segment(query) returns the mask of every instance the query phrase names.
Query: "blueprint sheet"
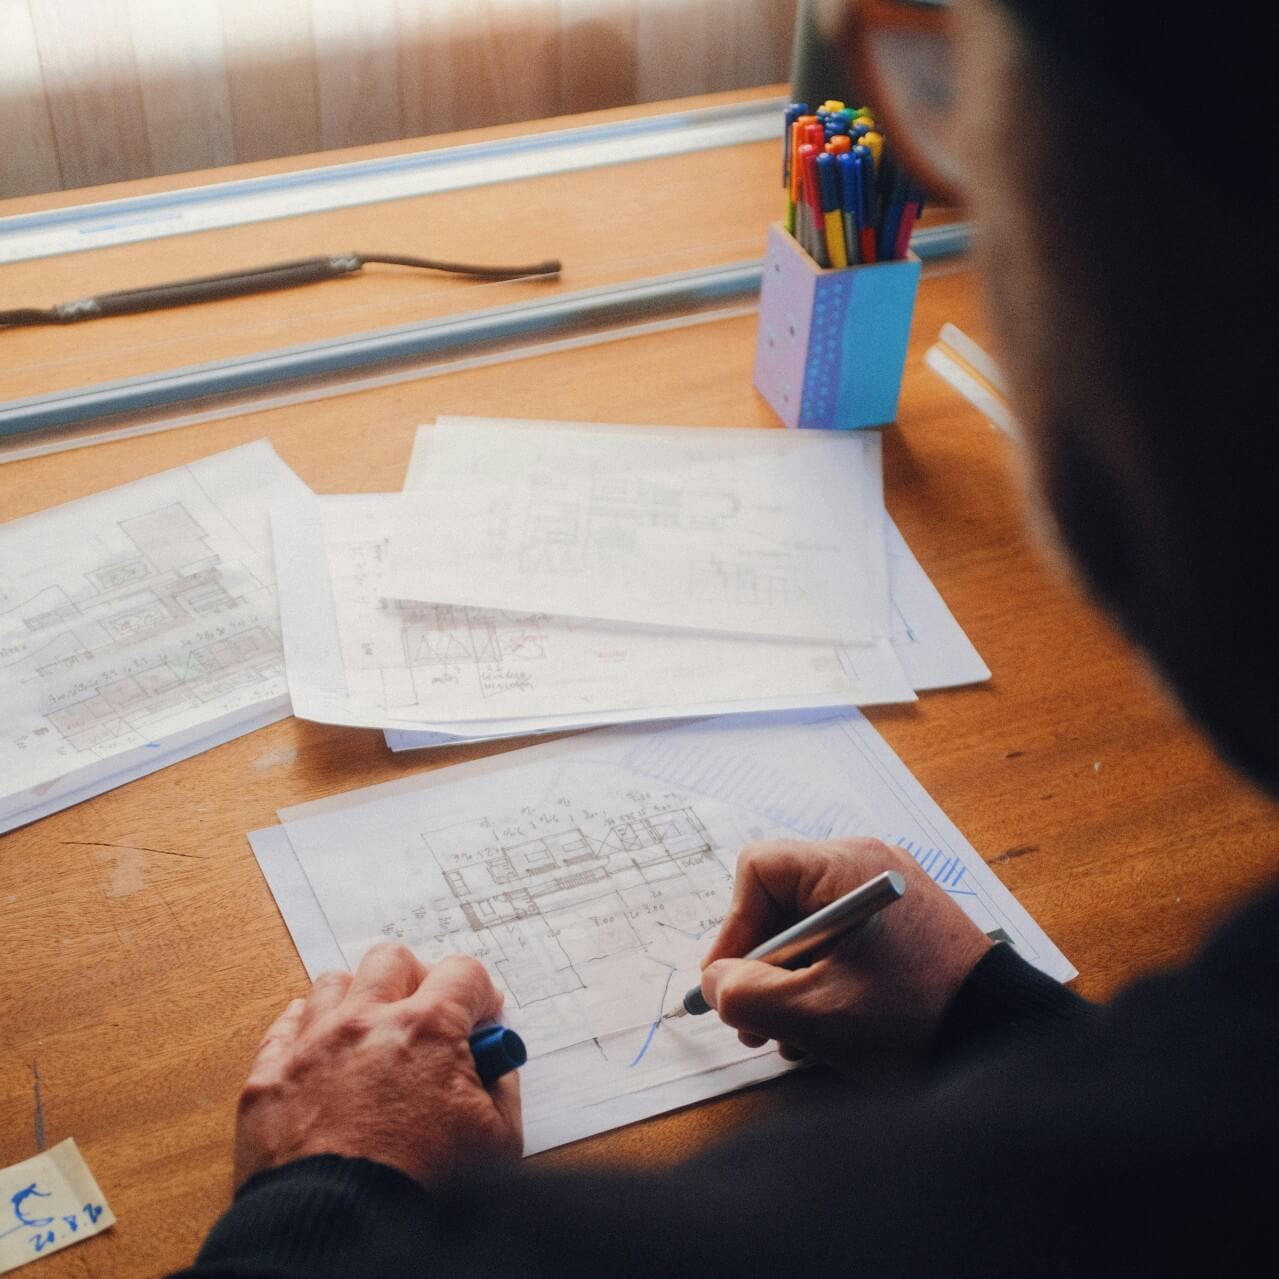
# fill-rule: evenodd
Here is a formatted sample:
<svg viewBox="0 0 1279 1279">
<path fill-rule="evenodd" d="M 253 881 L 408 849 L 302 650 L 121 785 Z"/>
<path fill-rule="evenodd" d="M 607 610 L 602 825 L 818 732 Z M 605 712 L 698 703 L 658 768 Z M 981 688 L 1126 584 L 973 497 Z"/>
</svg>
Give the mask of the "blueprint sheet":
<svg viewBox="0 0 1279 1279">
<path fill-rule="evenodd" d="M 412 947 L 427 963 L 459 950 L 481 958 L 506 996 L 505 1020 L 524 1035 L 535 1060 L 525 1088 L 540 1080 L 552 1133 L 582 1120 L 574 1071 L 597 1081 L 603 1127 L 618 1097 L 726 1068 L 754 1061 L 732 1034 L 708 1018 L 681 1034 L 658 1020 L 697 979 L 698 965 L 727 907 L 737 853 L 745 842 L 782 835 L 810 839 L 872 834 L 900 846 L 989 933 L 997 932 L 1046 973 L 1065 980 L 1075 971 L 859 713 L 815 713 L 804 717 L 734 717 L 658 729 L 614 728 L 437 771 L 281 811 L 282 829 L 251 837 L 310 974 L 328 966 L 354 967 L 370 945 L 389 937 Z"/>
<path fill-rule="evenodd" d="M 269 503 L 279 496 L 310 492 L 263 440 L 0 526 L 0 831 L 7 830 L 174 762 L 288 713 L 270 542 Z"/>
<path fill-rule="evenodd" d="M 967 637 L 890 517 L 885 517 L 892 618 L 891 646 L 898 663 L 916 692 L 960 686 L 990 679 L 990 672 L 971 641 Z M 458 733 L 410 731 L 392 728 L 386 732 L 386 741 L 393 751 L 412 750 L 458 742 Z M 877 676 L 871 663 L 878 658 L 878 646 L 843 646 L 838 651 L 854 683 L 866 683 Z M 531 731 L 526 727 L 515 731 L 489 732 L 485 736 L 517 736 Z M 574 724 L 558 724 L 536 731 L 554 731 Z M 871 699 L 859 700 L 858 705 L 869 705 Z M 609 716 L 612 723 L 623 717 Z"/>
<path fill-rule="evenodd" d="M 854 704 L 865 705 L 902 698 L 882 695 L 898 680 L 898 667 L 916 692 L 964 685 L 989 679 L 991 673 L 949 609 L 890 517 L 885 514 L 885 537 L 890 595 L 890 644 L 896 661 L 889 663 L 882 639 L 871 645 L 841 646 L 839 652 L 846 673 L 860 691 Z M 466 731 L 465 739 L 510 737 L 535 732 L 558 731 L 595 722 L 619 722 L 672 717 L 679 712 L 674 707 L 665 715 L 656 707 L 648 714 L 613 714 L 590 720 L 561 719 L 540 725 L 532 722 L 476 725 Z M 660 434 L 665 428 L 588 426 L 523 419 L 440 417 L 436 425 L 465 425 L 471 428 L 521 429 L 534 432 L 546 429 L 588 429 Z M 416 731 L 389 727 L 386 732 L 387 743 L 396 752 L 450 744 L 465 737 L 455 725 Z M 404 491 L 420 489 L 428 471 L 434 427 L 426 424 L 418 429 Z M 705 706 L 706 714 L 749 710 L 752 704 L 739 702 L 736 706 Z M 760 703 L 754 709 L 786 709 L 782 703 Z M 290 672 L 303 669 L 290 659 Z"/>
<path fill-rule="evenodd" d="M 480 429 L 452 420 L 435 426 L 425 473 L 405 494 L 391 543 L 392 591 L 396 598 L 527 611 L 543 609 L 562 616 L 798 639 L 864 642 L 889 634 L 880 443 L 878 433 L 803 433 L 767 430 L 541 424 L 534 430 L 491 421 Z"/>
<path fill-rule="evenodd" d="M 915 695 L 888 639 L 842 651 L 830 644 L 653 629 L 458 606 L 408 603 L 389 598 L 387 547 L 399 495 L 304 496 L 274 504 L 272 516 L 288 677 L 295 715 L 325 722 L 435 732 L 462 738 L 749 710 L 843 707 L 915 700 Z"/>
</svg>

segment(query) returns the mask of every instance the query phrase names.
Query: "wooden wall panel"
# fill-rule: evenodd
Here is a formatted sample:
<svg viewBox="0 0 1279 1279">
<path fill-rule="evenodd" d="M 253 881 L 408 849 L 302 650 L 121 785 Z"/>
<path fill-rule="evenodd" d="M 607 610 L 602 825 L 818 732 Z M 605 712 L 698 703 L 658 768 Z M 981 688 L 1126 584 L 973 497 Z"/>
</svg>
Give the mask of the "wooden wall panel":
<svg viewBox="0 0 1279 1279">
<path fill-rule="evenodd" d="M 638 14 L 643 0 L 562 0 L 559 99 L 560 111 L 570 113 L 626 105 L 636 102 L 638 60 L 636 43 Z"/>
<path fill-rule="evenodd" d="M 639 4 L 637 18 L 638 101 L 657 101 L 687 93 L 711 92 L 784 80 L 788 75 L 790 49 L 789 32 L 793 22 L 794 0 L 703 0 L 695 5 Z"/>
<path fill-rule="evenodd" d="M 321 145 L 327 149 L 366 144 L 399 136 L 401 128 L 397 0 L 310 0 Z"/>
<path fill-rule="evenodd" d="M 233 163 L 237 160 L 219 0 L 128 0 L 131 38 L 139 74 L 140 90 L 153 173 L 159 174 L 194 168 L 211 168 Z"/>
<path fill-rule="evenodd" d="M 62 181 L 67 188 L 95 185 L 147 174 L 153 170 L 130 27 L 127 0 L 27 0 L 43 70 Z"/>
<path fill-rule="evenodd" d="M 401 123 L 404 137 L 415 137 L 462 128 L 459 112 L 459 82 L 451 50 L 455 21 L 454 7 L 435 0 L 397 0 L 399 77 L 401 89 Z"/>
<path fill-rule="evenodd" d="M 60 188 L 63 184 L 58 162 L 41 60 L 29 9 L 25 4 L 0 0 L 0 117 L 3 121 L 4 136 L 0 151 L 0 197 Z"/>
<path fill-rule="evenodd" d="M 321 150 L 310 0 L 221 0 L 224 42 L 231 96 L 236 157 L 242 162 Z"/>
<path fill-rule="evenodd" d="M 5 140 L 0 152 L 0 194 L 13 195 L 202 168 L 769 83 L 785 79 L 796 0 L 0 0 L 0 100 Z"/>
</svg>

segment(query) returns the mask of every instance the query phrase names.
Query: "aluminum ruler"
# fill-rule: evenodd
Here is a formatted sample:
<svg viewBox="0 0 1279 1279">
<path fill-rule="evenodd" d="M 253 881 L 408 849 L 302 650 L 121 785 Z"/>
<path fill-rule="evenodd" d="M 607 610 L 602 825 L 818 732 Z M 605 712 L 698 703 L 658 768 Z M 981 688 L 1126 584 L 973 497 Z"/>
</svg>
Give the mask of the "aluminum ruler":
<svg viewBox="0 0 1279 1279">
<path fill-rule="evenodd" d="M 15 262 L 398 199 L 769 140 L 780 138 L 782 98 L 698 109 L 320 167 L 0 218 L 0 264 Z"/>
</svg>

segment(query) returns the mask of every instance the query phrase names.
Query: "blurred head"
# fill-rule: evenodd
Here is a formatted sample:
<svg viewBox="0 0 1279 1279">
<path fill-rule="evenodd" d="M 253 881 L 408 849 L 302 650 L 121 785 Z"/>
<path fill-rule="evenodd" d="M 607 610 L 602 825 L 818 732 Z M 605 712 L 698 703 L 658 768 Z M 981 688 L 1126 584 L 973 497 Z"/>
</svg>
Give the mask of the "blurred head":
<svg viewBox="0 0 1279 1279">
<path fill-rule="evenodd" d="M 1225 754 L 1268 788 L 1279 791 L 1279 647 L 1257 615 L 1268 594 L 1278 547 L 1272 435 L 1275 428 L 1269 240 L 1273 210 L 1261 87 L 1270 59 L 1258 3 L 1188 20 L 1174 7 L 1137 0 L 1121 5 L 1062 0 L 957 0 L 950 15 L 948 137 L 933 130 L 955 157 L 978 233 L 978 249 L 1017 413 L 1027 430 L 1028 465 L 1040 505 L 1096 595 L 1151 657 L 1193 715 L 1212 733 Z M 909 93 L 889 126 L 911 132 Z M 942 100 L 921 75 L 919 102 Z"/>
</svg>

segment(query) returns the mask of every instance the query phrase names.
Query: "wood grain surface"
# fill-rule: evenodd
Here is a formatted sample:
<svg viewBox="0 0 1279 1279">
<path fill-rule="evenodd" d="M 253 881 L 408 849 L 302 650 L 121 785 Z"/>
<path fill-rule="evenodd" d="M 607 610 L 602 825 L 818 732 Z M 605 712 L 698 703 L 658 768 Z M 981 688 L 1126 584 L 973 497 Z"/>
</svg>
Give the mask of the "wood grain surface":
<svg viewBox="0 0 1279 1279">
<path fill-rule="evenodd" d="M 0 838 L 0 1167 L 74 1135 L 120 1220 L 113 1231 L 40 1262 L 39 1276 L 155 1276 L 186 1262 L 228 1200 L 234 1098 L 260 1034 L 286 1000 L 305 991 L 306 978 L 244 835 L 275 820 L 276 808 L 488 753 L 484 746 L 393 758 L 377 734 L 288 720 Z M 1275 809 L 1230 776 L 1154 686 L 1139 660 L 1028 533 L 1016 449 L 920 362 L 945 320 L 988 343 L 977 278 L 962 262 L 927 271 L 920 293 L 898 424 L 884 432 L 887 501 L 904 534 L 995 674 L 988 686 L 923 695 L 916 706 L 871 710 L 870 720 L 1081 972 L 1079 990 L 1103 998 L 1128 979 L 1185 955 L 1207 928 L 1275 871 Z M 777 424 L 750 384 L 755 321 L 741 318 L 289 408 L 0 467 L 0 514 L 9 519 L 263 436 L 319 492 L 378 491 L 400 486 L 416 424 L 446 413 L 712 426 Z M 147 367 L 147 350 L 167 328 L 166 358 L 186 363 L 235 346 L 238 331 L 306 330 L 315 316 L 280 314 L 280 298 L 257 298 L 160 320 L 145 316 L 72 330 L 0 335 L 5 380 L 37 388 L 37 368 L 78 360 L 87 369 Z M 593 1161 L 660 1165 L 762 1115 L 828 1095 L 836 1085 L 816 1071 L 545 1154 L 539 1164 Z M 646 165 L 621 166 L 609 181 L 614 197 L 647 210 L 631 227 L 649 257 L 687 248 L 665 201 L 680 196 L 686 210 L 723 208 L 722 161 L 695 156 L 665 163 L 658 192 Z M 72 273 L 116 283 L 210 265 L 204 236 L 1 269 L 0 278 L 61 297 Z M 504 248 L 544 247 L 575 218 L 586 195 L 568 178 L 518 184 L 520 217 L 502 228 Z M 774 216 L 776 156 L 742 147 L 733 209 L 720 238 L 762 246 L 764 222 Z M 346 213 L 314 217 L 291 229 L 299 252 L 344 245 L 357 228 Z M 382 276 L 350 286 L 368 294 L 361 319 L 390 323 L 404 305 L 400 281 Z M 404 243 L 433 206 L 406 202 L 358 213 Z M 286 223 L 221 233 L 257 258 L 276 255 Z M 482 220 L 493 190 L 435 199 Z M 477 251 L 464 221 L 450 251 Z M 589 247 L 602 272 L 610 269 L 604 242 Z M 509 211 L 516 185 L 498 198 Z"/>
</svg>

